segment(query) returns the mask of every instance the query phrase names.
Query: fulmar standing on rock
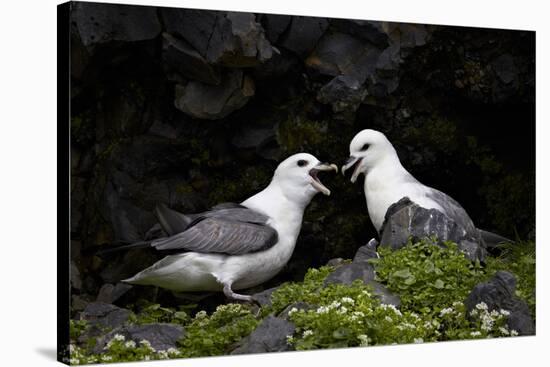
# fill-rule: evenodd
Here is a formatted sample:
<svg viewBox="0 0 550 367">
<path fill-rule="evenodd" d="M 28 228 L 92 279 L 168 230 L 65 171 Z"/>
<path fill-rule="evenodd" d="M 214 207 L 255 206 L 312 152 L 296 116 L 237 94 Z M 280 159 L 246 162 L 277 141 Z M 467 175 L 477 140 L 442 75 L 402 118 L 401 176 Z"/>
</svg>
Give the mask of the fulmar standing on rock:
<svg viewBox="0 0 550 367">
<path fill-rule="evenodd" d="M 406 197 L 419 206 L 426 209 L 434 209 L 442 213 L 457 224 L 470 238 L 481 238 L 484 243 L 492 244 L 510 241 L 505 238 L 493 233 L 478 229 L 462 206 L 448 195 L 440 191 L 424 185 L 417 180 L 403 167 L 393 146 L 383 133 L 371 129 L 367 129 L 358 133 L 350 143 L 350 156 L 342 169 L 342 173 L 353 168 L 351 182 L 355 182 L 360 174 L 365 174 L 364 190 L 370 219 L 379 233 L 382 232 L 388 209 L 394 204 Z"/>
<path fill-rule="evenodd" d="M 220 204 L 205 212 L 197 214 L 185 215 L 163 207 L 157 207 L 157 216 L 168 237 L 123 247 L 138 247 L 151 246 L 158 250 L 165 250 L 178 253 L 167 256 L 147 269 L 124 281 L 131 284 L 159 286 L 176 292 L 197 291 L 223 291 L 228 298 L 235 300 L 252 301 L 251 296 L 238 294 L 233 291 L 258 285 L 274 277 L 286 264 L 292 255 L 301 228 L 303 213 L 313 197 L 320 192 L 330 196 L 330 191 L 321 182 L 318 177 L 318 171 L 338 170 L 335 165 L 322 163 L 311 154 L 301 153 L 291 156 L 279 164 L 269 185 L 263 190 L 239 204 L 229 203 Z"/>
</svg>

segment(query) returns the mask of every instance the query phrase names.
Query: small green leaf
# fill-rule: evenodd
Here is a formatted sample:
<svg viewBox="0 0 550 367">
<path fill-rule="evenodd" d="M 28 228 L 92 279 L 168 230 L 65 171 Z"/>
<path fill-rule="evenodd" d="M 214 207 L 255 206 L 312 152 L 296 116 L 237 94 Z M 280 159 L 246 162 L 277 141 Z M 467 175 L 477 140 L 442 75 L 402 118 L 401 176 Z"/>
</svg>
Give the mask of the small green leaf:
<svg viewBox="0 0 550 367">
<path fill-rule="evenodd" d="M 408 278 L 411 276 L 411 272 L 410 272 L 409 268 L 405 268 L 394 272 L 393 275 L 393 276 L 403 278 Z"/>
<path fill-rule="evenodd" d="M 445 285 L 443 281 L 441 279 L 437 279 L 434 284 L 434 287 L 438 289 L 443 289 Z"/>
</svg>

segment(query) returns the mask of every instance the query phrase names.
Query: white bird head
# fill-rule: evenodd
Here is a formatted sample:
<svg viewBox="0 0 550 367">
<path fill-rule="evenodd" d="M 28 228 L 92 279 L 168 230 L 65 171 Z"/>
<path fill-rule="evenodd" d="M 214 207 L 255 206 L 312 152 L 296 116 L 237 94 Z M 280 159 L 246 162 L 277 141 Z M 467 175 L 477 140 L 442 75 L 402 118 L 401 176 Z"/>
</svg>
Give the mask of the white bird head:
<svg viewBox="0 0 550 367">
<path fill-rule="evenodd" d="M 383 133 L 375 130 L 365 129 L 356 134 L 350 144 L 350 156 L 346 162 L 342 167 L 342 175 L 350 168 L 354 167 L 350 182 L 355 182 L 361 173 L 365 174 L 389 158 L 393 159 L 397 156 L 395 150 L 390 142 Z"/>
<path fill-rule="evenodd" d="M 330 195 L 330 190 L 322 184 L 318 176 L 319 171 L 330 171 L 335 170 L 337 173 L 338 169 L 336 164 L 322 163 L 313 155 L 306 153 L 298 153 L 289 157 L 279 164 L 274 174 L 273 179 L 282 189 L 287 194 L 297 195 L 311 197 L 317 193 L 320 192 L 326 195 Z"/>
</svg>

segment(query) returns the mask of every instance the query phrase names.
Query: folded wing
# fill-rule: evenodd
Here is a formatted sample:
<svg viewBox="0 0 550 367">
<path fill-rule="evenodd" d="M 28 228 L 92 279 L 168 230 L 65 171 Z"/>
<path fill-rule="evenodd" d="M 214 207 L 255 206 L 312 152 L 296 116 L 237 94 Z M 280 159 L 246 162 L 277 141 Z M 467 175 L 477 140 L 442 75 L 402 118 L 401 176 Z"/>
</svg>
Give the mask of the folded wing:
<svg viewBox="0 0 550 367">
<path fill-rule="evenodd" d="M 185 216 L 167 208 L 169 211 L 163 209 L 157 210 L 160 223 L 170 223 L 169 230 L 164 230 L 169 234 L 173 233 L 173 229 L 178 228 L 183 230 L 168 237 L 152 241 L 151 246 L 158 250 L 170 250 L 191 251 L 205 253 L 220 253 L 236 255 L 265 250 L 277 243 L 278 238 L 277 231 L 267 224 L 269 217 L 263 214 L 238 204 L 224 203 L 217 206 L 206 212 L 192 216 Z"/>
</svg>

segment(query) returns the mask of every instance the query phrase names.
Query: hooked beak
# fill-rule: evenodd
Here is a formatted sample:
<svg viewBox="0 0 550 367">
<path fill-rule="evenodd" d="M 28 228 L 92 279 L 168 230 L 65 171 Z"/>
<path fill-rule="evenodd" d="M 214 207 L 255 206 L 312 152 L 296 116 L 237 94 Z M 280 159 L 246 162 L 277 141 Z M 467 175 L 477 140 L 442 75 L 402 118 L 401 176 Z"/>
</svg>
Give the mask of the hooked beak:
<svg viewBox="0 0 550 367">
<path fill-rule="evenodd" d="M 341 171 L 344 176 L 345 176 L 345 171 L 353 167 L 354 167 L 353 173 L 350 180 L 354 184 L 360 174 L 359 169 L 362 158 L 359 158 L 354 156 L 350 156 L 342 167 Z"/>
<path fill-rule="evenodd" d="M 339 168 L 334 164 L 324 163 L 320 163 L 311 169 L 310 168 L 309 174 L 312 178 L 311 185 L 318 191 L 328 196 L 331 192 L 327 187 L 322 184 L 318 177 L 318 172 L 323 171 L 330 171 L 334 170 L 337 174 Z"/>
</svg>

